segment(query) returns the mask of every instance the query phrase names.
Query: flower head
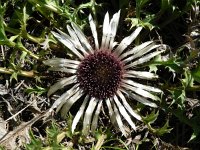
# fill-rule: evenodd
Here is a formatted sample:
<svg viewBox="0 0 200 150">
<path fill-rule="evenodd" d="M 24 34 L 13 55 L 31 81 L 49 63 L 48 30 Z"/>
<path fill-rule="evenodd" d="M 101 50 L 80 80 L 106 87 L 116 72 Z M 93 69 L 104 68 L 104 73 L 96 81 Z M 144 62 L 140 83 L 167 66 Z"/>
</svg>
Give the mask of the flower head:
<svg viewBox="0 0 200 150">
<path fill-rule="evenodd" d="M 71 26 L 67 25 L 68 34 L 64 33 L 58 29 L 57 32 L 52 31 L 52 34 L 76 56 L 76 59 L 53 58 L 45 61 L 43 63 L 50 66 L 50 70 L 66 72 L 70 75 L 62 79 L 49 88 L 48 95 L 49 96 L 58 90 L 66 86 L 71 86 L 68 90 L 58 98 L 50 109 L 50 113 L 55 107 L 58 112 L 61 108 L 61 115 L 66 115 L 70 108 L 76 101 L 81 100 L 82 102 L 81 106 L 75 116 L 72 125 L 72 131 L 73 133 L 82 115 L 84 117 L 83 122 L 83 132 L 86 133 L 90 130 L 94 131 L 97 127 L 98 117 L 104 101 L 107 108 L 108 108 L 110 119 L 113 124 L 118 126 L 122 133 L 125 135 L 127 134 L 124 127 L 121 117 L 123 117 L 135 131 L 136 129 L 135 123 L 132 121 L 131 116 L 141 121 L 141 116 L 135 112 L 127 102 L 126 99 L 128 97 L 151 107 L 157 107 L 157 105 L 150 100 L 159 100 L 159 98 L 154 94 L 163 92 L 160 89 L 146 85 L 141 84 L 136 82 L 137 79 L 150 80 L 158 77 L 157 75 L 146 71 L 138 71 L 138 66 L 146 62 L 163 52 L 165 50 L 160 48 L 163 45 L 156 44 L 155 42 L 151 41 L 146 42 L 131 49 L 127 50 L 127 48 L 139 34 L 143 27 L 138 27 L 130 36 L 126 37 L 118 44 L 114 42 L 120 15 L 120 11 L 109 20 L 109 14 L 106 13 L 103 25 L 103 33 L 100 47 L 99 44 L 95 23 L 91 15 L 89 15 L 89 21 L 94 41 L 95 47 L 91 46 L 86 37 L 78 26 L 72 22 Z"/>
</svg>

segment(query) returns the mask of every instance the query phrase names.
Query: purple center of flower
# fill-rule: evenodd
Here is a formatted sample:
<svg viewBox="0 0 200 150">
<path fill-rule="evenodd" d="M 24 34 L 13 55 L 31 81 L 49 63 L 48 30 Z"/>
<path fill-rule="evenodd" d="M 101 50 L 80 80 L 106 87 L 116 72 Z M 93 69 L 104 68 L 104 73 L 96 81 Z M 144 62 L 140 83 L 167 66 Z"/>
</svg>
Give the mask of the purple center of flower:
<svg viewBox="0 0 200 150">
<path fill-rule="evenodd" d="M 100 99 L 105 99 L 113 96 L 116 92 L 120 84 L 122 77 L 123 69 L 123 65 L 119 59 L 114 55 L 110 52 L 104 51 L 99 51 L 92 54 L 91 54 L 84 59 L 79 66 L 77 73 L 77 78 L 81 88 L 85 91 L 84 92 L 88 94 L 93 97 Z"/>
</svg>

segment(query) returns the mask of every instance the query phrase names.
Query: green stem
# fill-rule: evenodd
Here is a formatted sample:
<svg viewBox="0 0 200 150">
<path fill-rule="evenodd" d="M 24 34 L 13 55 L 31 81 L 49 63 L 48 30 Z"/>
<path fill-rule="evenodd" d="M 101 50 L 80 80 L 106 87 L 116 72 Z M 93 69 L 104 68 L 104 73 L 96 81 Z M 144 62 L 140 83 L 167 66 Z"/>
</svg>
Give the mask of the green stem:
<svg viewBox="0 0 200 150">
<path fill-rule="evenodd" d="M 23 43 L 19 42 L 17 44 L 9 40 L 7 40 L 3 42 L 0 42 L 1 45 L 7 45 L 9 47 L 13 47 L 25 52 L 27 52 L 29 55 L 38 60 L 39 58 L 39 56 L 38 56 L 25 48 L 22 44 Z"/>
<path fill-rule="evenodd" d="M 138 0 L 136 0 L 136 18 L 140 19 L 140 11 L 141 9 L 140 4 Z"/>
<path fill-rule="evenodd" d="M 26 71 L 22 70 L 18 71 L 12 69 L 0 67 L 0 73 L 8 74 L 12 74 L 16 72 L 18 73 L 18 75 L 30 78 L 39 78 L 37 77 L 42 78 L 47 78 L 47 76 L 40 75 L 35 72 L 34 70 L 28 71 Z"/>
<path fill-rule="evenodd" d="M 17 44 L 14 46 L 22 51 L 27 52 L 29 55 L 38 60 L 39 58 L 39 56 L 35 55 L 35 54 L 28 50 L 27 50 L 21 43 Z"/>
<path fill-rule="evenodd" d="M 9 27 L 4 21 L 5 32 L 6 31 L 16 35 L 20 35 L 19 34 L 24 38 L 25 38 L 35 43 L 39 43 L 38 44 L 43 42 L 45 40 L 42 38 L 35 37 L 31 35 L 26 32 L 24 32 L 21 34 L 20 34 L 21 32 L 20 30 Z"/>
<path fill-rule="evenodd" d="M 6 31 L 16 35 L 20 33 L 20 31 L 16 29 L 8 27 L 8 25 L 4 22 L 3 22 L 5 30 Z"/>
<path fill-rule="evenodd" d="M 27 77 L 33 78 L 37 75 L 33 72 L 35 71 L 21 71 L 20 70 L 19 75 Z M 6 68 L 0 67 L 0 73 L 11 74 L 12 74 L 16 71 L 15 70 Z"/>
</svg>

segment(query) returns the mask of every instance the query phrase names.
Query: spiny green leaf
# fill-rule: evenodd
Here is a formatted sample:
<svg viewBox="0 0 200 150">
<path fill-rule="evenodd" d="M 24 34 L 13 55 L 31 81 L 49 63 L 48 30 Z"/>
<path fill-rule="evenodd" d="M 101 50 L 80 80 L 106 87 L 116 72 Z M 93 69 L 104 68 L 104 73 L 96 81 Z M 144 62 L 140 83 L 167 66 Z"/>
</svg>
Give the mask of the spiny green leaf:
<svg viewBox="0 0 200 150">
<path fill-rule="evenodd" d="M 4 6 L 0 5 L 0 45 L 6 45 L 11 47 L 15 46 L 15 43 L 9 40 L 8 39 L 5 32 L 4 25 L 4 18 L 3 17 L 6 10 L 6 4 L 2 5 Z"/>
<path fill-rule="evenodd" d="M 194 141 L 200 134 L 199 123 L 198 124 L 199 118 L 197 118 L 197 120 L 196 118 L 194 122 L 193 120 L 192 126 L 193 124 L 192 129 L 193 127 L 193 132 L 188 142 Z"/>
<path fill-rule="evenodd" d="M 27 56 L 27 52 L 23 51 L 20 57 L 20 62 L 23 62 L 24 61 L 26 56 Z"/>
<path fill-rule="evenodd" d="M 130 26 L 131 29 L 137 26 L 141 26 L 145 28 L 149 28 L 147 29 L 152 30 L 154 27 L 150 22 L 149 18 L 147 18 L 143 20 L 141 20 L 137 18 L 127 18 L 126 20 L 131 22 L 131 28 Z"/>
<path fill-rule="evenodd" d="M 150 64 L 149 67 L 149 72 L 153 72 L 156 73 L 158 69 L 156 65 L 152 64 Z"/>
<path fill-rule="evenodd" d="M 17 76 L 18 78 L 18 72 L 13 72 L 11 76 L 10 77 L 10 81 L 11 83 L 14 78 L 17 82 L 18 80 Z"/>
<path fill-rule="evenodd" d="M 185 90 L 179 89 L 174 89 L 173 91 L 169 91 L 171 92 L 173 101 L 172 101 L 171 105 L 175 103 L 179 105 L 178 106 L 181 108 L 184 108 L 185 107 L 184 103 L 186 99 L 186 95 Z"/>
<path fill-rule="evenodd" d="M 29 94 L 36 93 L 38 95 L 40 95 L 48 91 L 47 90 L 47 89 L 37 86 L 34 88 L 27 88 L 25 92 Z"/>
<path fill-rule="evenodd" d="M 14 35 L 16 36 L 11 36 L 9 39 L 9 41 L 13 42 L 14 41 L 20 36 L 18 35 Z"/>
<path fill-rule="evenodd" d="M 193 140 L 197 137 L 196 133 L 193 133 L 190 138 L 188 142 L 192 141 Z"/>
<path fill-rule="evenodd" d="M 149 63 L 156 65 L 162 65 L 166 67 L 167 69 L 168 67 L 171 72 L 180 72 L 183 68 L 182 69 L 182 64 L 184 63 L 183 61 L 179 59 L 174 57 L 175 58 L 171 58 L 165 61 L 161 59 L 161 57 L 159 58 L 160 57 L 156 57 L 158 58 Z"/>
<path fill-rule="evenodd" d="M 7 40 L 7 36 L 6 36 L 3 23 L 4 21 L 3 17 L 5 12 L 6 5 L 2 6 L 1 4 L 0 7 L 0 44 L 3 44 L 1 43 Z"/>
<path fill-rule="evenodd" d="M 166 133 L 170 133 L 170 132 L 172 129 L 173 128 L 169 128 L 169 121 L 167 121 L 164 125 L 164 126 L 158 129 L 154 129 L 154 133 L 155 133 L 160 136 L 161 136 Z"/>
<path fill-rule="evenodd" d="M 156 114 L 154 110 L 153 112 L 145 117 L 143 117 L 143 120 L 148 127 L 150 131 L 151 131 L 155 134 L 160 135 L 160 136 L 166 133 L 171 133 L 169 132 L 173 129 L 169 128 L 169 124 L 168 120 L 161 128 L 156 128 L 152 127 L 152 124 L 156 121 L 159 114 L 159 111 L 156 112 Z"/>
<path fill-rule="evenodd" d="M 32 131 L 29 132 L 30 138 L 30 143 L 25 145 L 25 146 L 27 150 L 31 150 L 36 149 L 34 150 L 38 149 L 36 150 L 42 150 L 42 141 L 38 138 L 35 137 Z"/>
<path fill-rule="evenodd" d="M 125 20 L 130 21 L 131 21 L 131 28 L 130 26 L 131 30 L 134 26 L 135 27 L 139 25 L 139 19 L 137 18 L 128 18 Z"/>
<path fill-rule="evenodd" d="M 60 130 L 56 124 L 56 123 L 53 122 L 51 126 L 52 127 L 47 128 L 46 133 L 47 131 L 47 135 L 50 139 L 54 140 L 52 139 L 57 140 L 56 136 L 57 138 L 57 136 L 60 132 Z M 57 142 L 56 140 L 55 142 Z"/>
<path fill-rule="evenodd" d="M 151 124 L 155 122 L 159 114 L 159 112 L 158 110 L 155 114 L 155 110 L 151 112 L 152 113 L 148 115 L 144 117 L 143 116 L 143 121 L 148 124 Z"/>
<path fill-rule="evenodd" d="M 192 76 L 190 71 L 187 69 L 185 69 L 184 76 L 185 74 L 185 78 L 183 80 L 182 78 L 182 83 L 185 88 L 188 87 L 193 87 L 194 83 L 194 80 Z"/>
</svg>

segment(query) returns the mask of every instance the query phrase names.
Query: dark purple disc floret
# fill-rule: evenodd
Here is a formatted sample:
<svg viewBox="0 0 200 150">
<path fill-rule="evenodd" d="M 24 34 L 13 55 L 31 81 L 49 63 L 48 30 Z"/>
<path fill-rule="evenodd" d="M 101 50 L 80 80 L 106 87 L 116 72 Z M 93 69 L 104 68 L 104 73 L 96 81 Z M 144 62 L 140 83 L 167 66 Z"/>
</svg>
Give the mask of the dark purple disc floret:
<svg viewBox="0 0 200 150">
<path fill-rule="evenodd" d="M 121 62 L 114 54 L 109 51 L 97 51 L 93 54 L 91 54 L 84 59 L 81 63 L 78 68 L 77 74 L 77 78 L 81 88 L 82 88 L 85 93 L 89 94 L 89 95 L 98 99 L 105 99 L 113 96 L 116 92 L 119 86 L 122 79 L 123 68 L 123 64 Z"/>
</svg>

